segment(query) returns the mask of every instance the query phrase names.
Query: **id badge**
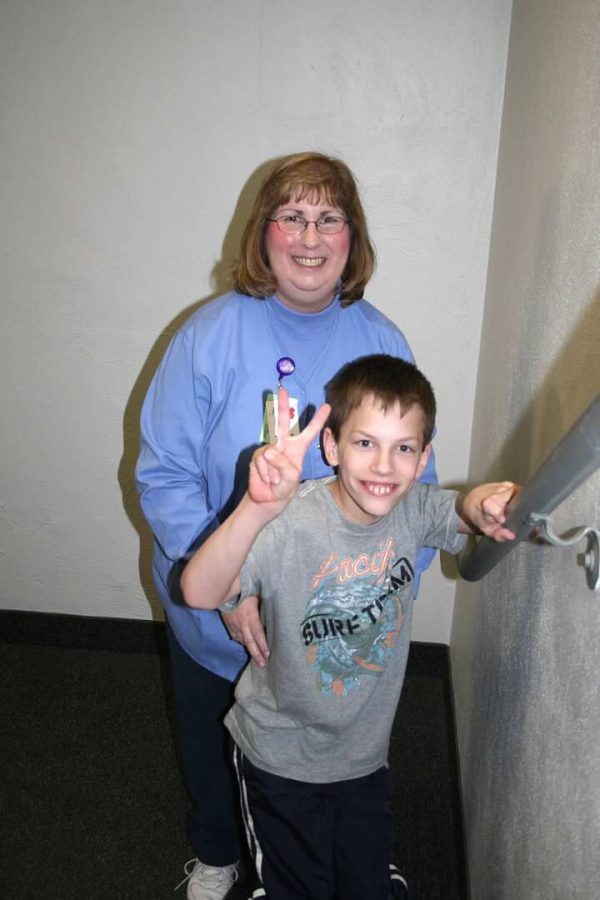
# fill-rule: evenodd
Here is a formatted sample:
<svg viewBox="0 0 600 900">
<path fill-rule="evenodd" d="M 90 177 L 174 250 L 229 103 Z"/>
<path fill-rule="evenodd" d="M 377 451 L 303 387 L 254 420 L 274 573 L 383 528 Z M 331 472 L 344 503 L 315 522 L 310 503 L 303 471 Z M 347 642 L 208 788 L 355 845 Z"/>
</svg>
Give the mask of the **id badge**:
<svg viewBox="0 0 600 900">
<path fill-rule="evenodd" d="M 259 438 L 260 442 L 265 443 L 276 443 L 278 432 L 278 413 L 277 394 L 269 393 L 266 395 L 261 432 Z M 289 434 L 298 435 L 300 430 L 298 409 L 299 403 L 297 398 L 289 397 Z"/>
</svg>

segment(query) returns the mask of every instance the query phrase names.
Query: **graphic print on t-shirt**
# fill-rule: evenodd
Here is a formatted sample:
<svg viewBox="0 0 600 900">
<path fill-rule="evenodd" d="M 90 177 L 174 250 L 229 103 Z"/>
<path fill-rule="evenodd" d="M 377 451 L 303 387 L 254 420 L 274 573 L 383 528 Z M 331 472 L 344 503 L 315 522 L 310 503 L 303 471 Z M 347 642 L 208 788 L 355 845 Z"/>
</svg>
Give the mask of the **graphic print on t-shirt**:
<svg viewBox="0 0 600 900">
<path fill-rule="evenodd" d="M 397 643 L 404 618 L 403 590 L 414 581 L 414 568 L 406 557 L 396 557 L 393 539 L 389 538 L 373 553 L 339 559 L 334 553 L 322 562 L 311 583 L 312 594 L 300 626 L 300 635 L 307 652 L 307 661 L 317 669 L 320 691 L 327 695 L 343 695 L 358 687 L 362 677 L 380 676 Z"/>
</svg>

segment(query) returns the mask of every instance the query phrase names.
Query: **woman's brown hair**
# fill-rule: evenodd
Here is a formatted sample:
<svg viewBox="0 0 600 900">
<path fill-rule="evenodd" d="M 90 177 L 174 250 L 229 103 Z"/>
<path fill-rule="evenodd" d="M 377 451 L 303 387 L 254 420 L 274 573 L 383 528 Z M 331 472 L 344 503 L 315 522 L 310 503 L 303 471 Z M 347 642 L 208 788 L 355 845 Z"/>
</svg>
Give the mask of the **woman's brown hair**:
<svg viewBox="0 0 600 900">
<path fill-rule="evenodd" d="M 293 200 L 306 200 L 312 203 L 325 202 L 342 210 L 348 218 L 351 232 L 351 244 L 347 263 L 341 277 L 341 305 L 346 306 L 363 297 L 364 289 L 373 272 L 375 264 L 375 253 L 369 237 L 365 216 L 354 177 L 347 165 L 340 160 L 314 152 L 302 152 L 282 158 L 262 184 L 242 236 L 239 257 L 232 270 L 234 288 L 237 292 L 260 298 L 271 297 L 277 286 L 266 257 L 264 238 L 269 219 L 279 207 Z"/>
</svg>

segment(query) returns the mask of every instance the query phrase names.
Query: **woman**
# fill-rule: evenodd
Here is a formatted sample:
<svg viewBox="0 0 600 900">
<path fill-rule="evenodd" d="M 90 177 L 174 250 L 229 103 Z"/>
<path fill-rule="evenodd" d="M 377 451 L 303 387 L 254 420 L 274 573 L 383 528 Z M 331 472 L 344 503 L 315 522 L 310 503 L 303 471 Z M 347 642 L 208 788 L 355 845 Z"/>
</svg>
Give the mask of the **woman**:
<svg viewBox="0 0 600 900">
<path fill-rule="evenodd" d="M 241 241 L 240 256 L 233 273 L 233 290 L 196 311 L 175 335 L 153 379 L 141 413 L 142 444 L 136 473 L 143 510 L 155 536 L 154 577 L 165 607 L 183 760 L 193 805 L 187 834 L 198 856 L 189 875 L 187 895 L 194 900 L 222 900 L 237 878 L 240 853 L 237 810 L 222 718 L 233 699 L 233 684 L 247 660 L 245 645 L 259 663 L 266 664 L 268 649 L 256 605 L 248 599 L 228 620 L 232 641 L 218 612 L 192 610 L 183 605 L 178 584 L 182 563 L 235 506 L 245 487 L 247 467 L 253 448 L 273 436 L 273 398 L 278 379 L 284 378 L 293 413 L 301 418 L 324 401 L 324 385 L 345 362 L 369 353 L 386 353 L 413 361 L 411 350 L 398 328 L 362 298 L 374 266 L 374 255 L 354 177 L 344 162 L 310 151 L 289 156 L 279 161 L 261 186 Z M 307 453 L 302 477 L 313 478 L 331 474 L 315 441 Z M 431 551 L 422 551 L 420 572 L 430 563 Z M 421 480 L 435 481 L 433 462 Z"/>
</svg>

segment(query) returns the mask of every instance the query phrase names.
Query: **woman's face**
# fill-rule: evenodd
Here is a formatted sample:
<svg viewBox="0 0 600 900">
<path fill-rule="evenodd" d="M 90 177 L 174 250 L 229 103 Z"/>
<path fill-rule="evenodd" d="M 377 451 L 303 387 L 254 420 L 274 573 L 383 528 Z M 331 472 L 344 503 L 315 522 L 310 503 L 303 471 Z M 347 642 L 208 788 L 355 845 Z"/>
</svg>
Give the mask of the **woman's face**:
<svg viewBox="0 0 600 900">
<path fill-rule="evenodd" d="M 332 300 L 349 255 L 351 240 L 350 227 L 347 223 L 338 234 L 323 234 L 317 231 L 314 221 L 325 215 L 334 215 L 346 218 L 344 211 L 326 202 L 313 204 L 302 200 L 292 200 L 276 209 L 271 218 L 285 215 L 300 216 L 311 223 L 300 234 L 288 234 L 281 231 L 276 222 L 269 222 L 265 234 L 265 247 L 270 267 L 276 282 L 275 294 L 283 304 L 298 312 L 313 313 L 324 309 Z"/>
</svg>

